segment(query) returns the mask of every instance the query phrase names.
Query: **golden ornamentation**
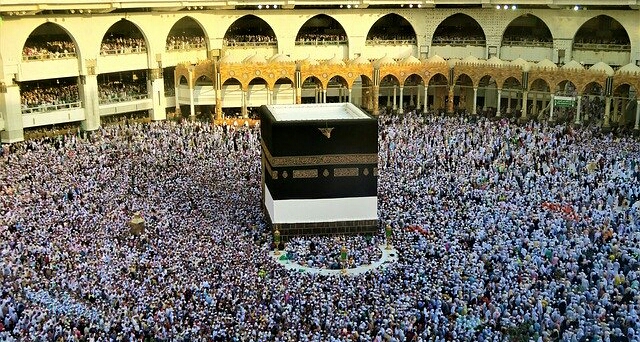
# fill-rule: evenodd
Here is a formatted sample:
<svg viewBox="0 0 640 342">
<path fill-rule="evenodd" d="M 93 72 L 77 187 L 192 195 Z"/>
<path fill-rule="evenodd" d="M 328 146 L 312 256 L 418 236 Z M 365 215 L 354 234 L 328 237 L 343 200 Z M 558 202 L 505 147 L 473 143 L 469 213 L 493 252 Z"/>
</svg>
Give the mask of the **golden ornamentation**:
<svg viewBox="0 0 640 342">
<path fill-rule="evenodd" d="M 340 154 L 324 155 L 302 156 L 294 156 L 276 157 L 272 156 L 270 152 L 262 141 L 262 149 L 268 163 L 273 167 L 311 166 L 322 165 L 346 165 L 369 164 L 377 164 L 378 160 L 378 155 L 374 153 L 372 154 Z"/>
<path fill-rule="evenodd" d="M 335 168 L 334 171 L 334 177 L 354 177 L 359 175 L 359 171 L 358 168 Z"/>
<path fill-rule="evenodd" d="M 367 176 L 368 174 L 369 176 L 369 170 L 368 168 L 364 168 L 363 171 L 363 175 Z"/>
<path fill-rule="evenodd" d="M 326 169 L 324 169 L 323 174 L 324 177 L 328 177 L 329 175 L 329 171 Z"/>
<path fill-rule="evenodd" d="M 316 169 L 304 169 L 302 170 L 293 170 L 293 177 L 294 179 L 299 178 L 317 178 L 318 176 L 318 170 Z"/>
<path fill-rule="evenodd" d="M 286 170 L 282 172 L 282 174 L 283 178 L 287 178 L 288 177 L 288 173 Z"/>
</svg>

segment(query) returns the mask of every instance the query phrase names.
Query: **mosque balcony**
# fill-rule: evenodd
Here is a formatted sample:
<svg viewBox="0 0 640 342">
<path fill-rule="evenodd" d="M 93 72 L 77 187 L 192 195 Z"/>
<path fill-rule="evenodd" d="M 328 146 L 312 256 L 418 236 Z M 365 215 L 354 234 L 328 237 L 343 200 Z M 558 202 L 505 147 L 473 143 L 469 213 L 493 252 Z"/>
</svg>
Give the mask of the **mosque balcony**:
<svg viewBox="0 0 640 342">
<path fill-rule="evenodd" d="M 163 57 L 162 63 L 165 67 L 174 66 L 180 63 L 189 63 L 194 64 L 200 61 L 207 59 L 207 51 L 206 47 L 202 46 L 186 49 L 176 49 L 166 50 Z"/>
<path fill-rule="evenodd" d="M 106 73 L 117 72 L 127 70 L 134 70 L 149 69 L 149 64 L 148 57 L 145 49 L 130 51 L 125 51 L 121 53 L 117 53 L 117 51 L 103 51 L 98 59 L 99 73 Z"/>
<path fill-rule="evenodd" d="M 101 100 L 99 107 L 100 116 L 107 116 L 117 114 L 147 110 L 152 109 L 152 101 L 147 94 L 139 94 L 119 98 L 115 98 L 104 101 Z"/>
<path fill-rule="evenodd" d="M 72 122 L 81 121 L 85 120 L 85 112 L 81 102 L 70 103 L 51 105 L 46 105 L 30 108 L 23 108 L 22 111 L 23 127 L 26 128 Z"/>
<path fill-rule="evenodd" d="M 79 70 L 78 60 L 73 53 L 73 57 L 69 55 L 55 57 L 51 57 L 51 55 L 27 56 L 23 56 L 23 61 L 19 65 L 19 71 L 17 80 L 22 82 L 45 79 L 51 79 L 78 76 L 78 68 Z"/>
</svg>

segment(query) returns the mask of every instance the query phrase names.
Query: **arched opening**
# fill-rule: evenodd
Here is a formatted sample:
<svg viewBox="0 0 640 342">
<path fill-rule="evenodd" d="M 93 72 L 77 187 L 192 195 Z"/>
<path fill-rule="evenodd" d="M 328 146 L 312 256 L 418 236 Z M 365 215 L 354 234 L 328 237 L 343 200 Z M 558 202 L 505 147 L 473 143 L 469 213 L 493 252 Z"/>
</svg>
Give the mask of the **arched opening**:
<svg viewBox="0 0 640 342">
<path fill-rule="evenodd" d="M 329 79 L 327 86 L 327 103 L 337 103 L 348 102 L 348 83 L 342 76 L 336 75 Z"/>
<path fill-rule="evenodd" d="M 131 54 L 136 53 L 146 53 L 147 49 L 146 48 L 147 44 L 143 35 L 139 28 L 131 22 L 125 19 L 122 19 L 111 26 L 104 35 L 101 44 L 101 55 Z"/>
<path fill-rule="evenodd" d="M 195 82 L 194 85 L 197 86 L 213 86 L 213 80 L 209 77 L 205 75 L 201 75 Z"/>
<path fill-rule="evenodd" d="M 382 77 L 380 81 L 379 94 L 379 107 L 387 107 L 387 112 L 396 112 L 398 109 L 398 99 L 400 83 L 398 79 L 393 75 L 389 74 Z"/>
<path fill-rule="evenodd" d="M 619 51 L 630 51 L 631 48 L 629 36 L 625 28 L 618 21 L 607 15 L 600 15 L 589 20 L 582 25 L 575 34 L 573 46 L 574 51 L 575 50 Z"/>
<path fill-rule="evenodd" d="M 473 80 L 466 74 L 460 74 L 456 80 L 454 90 L 454 112 L 457 114 L 464 115 L 468 113 L 472 112 L 473 102 Z"/>
<path fill-rule="evenodd" d="M 424 91 L 424 81 L 423 77 L 417 74 L 411 74 L 404 80 L 403 93 L 403 104 L 407 104 L 405 105 L 407 111 L 415 110 L 419 110 L 422 108 Z"/>
<path fill-rule="evenodd" d="M 242 117 L 242 110 L 241 112 L 243 98 L 243 94 L 242 83 L 238 79 L 234 78 L 229 78 L 223 82 L 221 89 L 223 102 L 222 103 L 224 117 L 238 118 Z"/>
<path fill-rule="evenodd" d="M 523 14 L 511 22 L 506 28 L 502 38 L 502 46 L 542 47 L 547 48 L 551 48 L 553 45 L 553 38 L 550 30 L 546 23 L 536 16 L 531 14 Z"/>
<path fill-rule="evenodd" d="M 180 19 L 173 25 L 166 39 L 166 51 L 181 50 L 187 50 L 206 49 L 207 45 L 205 33 L 201 26 L 192 18 L 187 16 Z"/>
<path fill-rule="evenodd" d="M 394 13 L 390 13 L 378 19 L 370 29 L 367 35 L 366 42 L 367 45 L 399 45 L 416 44 L 416 33 L 411 24 L 403 17 Z"/>
<path fill-rule="evenodd" d="M 99 102 L 101 105 L 121 102 L 126 102 L 144 99 L 149 97 L 147 90 L 147 70 L 135 70 L 133 71 L 127 71 L 102 74 L 98 75 L 98 84 Z"/>
<path fill-rule="evenodd" d="M 215 108 L 215 90 L 213 81 L 208 75 L 199 75 L 194 83 L 193 95 L 195 116 L 198 120 L 202 120 L 204 122 L 210 121 L 214 118 Z"/>
<path fill-rule="evenodd" d="M 77 81 L 78 77 L 69 77 L 65 78 L 51 79 L 24 82 L 20 82 L 19 85 L 21 100 L 21 109 L 23 114 L 41 113 L 81 107 L 82 103 L 80 102 Z"/>
<path fill-rule="evenodd" d="M 480 109 L 480 114 L 487 117 L 491 117 L 497 114 L 497 89 L 499 86 L 493 76 L 489 75 L 485 75 L 478 81 L 478 94 L 477 105 Z"/>
<path fill-rule="evenodd" d="M 277 38 L 271 26 L 264 20 L 254 15 L 245 15 L 235 21 L 227 30 L 224 36 L 224 45 L 228 47 L 241 46 L 239 47 L 254 46 L 277 46 Z"/>
<path fill-rule="evenodd" d="M 575 84 L 569 80 L 563 80 L 557 84 L 554 95 L 555 96 L 553 106 L 554 119 L 558 122 L 573 122 L 576 114 L 576 101 L 577 90 Z"/>
<path fill-rule="evenodd" d="M 294 104 L 296 99 L 294 85 L 292 80 L 287 77 L 283 77 L 275 81 L 273 92 L 273 104 Z"/>
<path fill-rule="evenodd" d="M 585 86 L 583 93 L 582 91 L 581 108 L 581 116 L 582 120 L 586 125 L 603 119 L 605 110 L 604 88 L 599 82 L 591 82 Z"/>
<path fill-rule="evenodd" d="M 484 47 L 486 44 L 486 39 L 484 31 L 477 21 L 468 15 L 460 13 L 457 13 L 447 18 L 439 24 L 434 33 L 432 40 L 432 46 L 480 46 Z"/>
<path fill-rule="evenodd" d="M 431 111 L 444 112 L 446 106 L 448 94 L 449 82 L 446 76 L 440 73 L 437 73 L 430 78 L 428 84 L 428 96 L 427 100 L 429 110 Z"/>
<path fill-rule="evenodd" d="M 259 118 L 259 112 L 254 108 L 263 105 L 272 104 L 271 92 L 268 87 L 268 83 L 263 78 L 257 77 L 249 81 L 246 102 L 247 100 L 247 113 L 250 118 Z"/>
<path fill-rule="evenodd" d="M 502 98 L 501 103 L 501 113 L 505 113 L 506 117 L 515 116 L 519 117 L 521 113 L 522 107 L 522 85 L 519 79 L 512 77 L 508 77 L 503 83 L 501 93 Z"/>
<path fill-rule="evenodd" d="M 56 24 L 48 22 L 39 26 L 31 32 L 24 45 L 22 51 L 22 57 L 23 61 L 41 60 L 48 59 L 77 58 L 76 49 L 76 45 L 71 36 L 60 26 Z"/>
<path fill-rule="evenodd" d="M 373 111 L 374 98 L 373 94 L 373 83 L 370 77 L 365 75 L 361 75 L 355 79 L 352 85 L 352 94 L 351 103 L 364 109 L 368 111 Z"/>
<path fill-rule="evenodd" d="M 532 82 L 530 87 L 528 96 L 531 101 L 531 107 L 528 113 L 531 113 L 532 117 L 536 118 L 543 117 L 549 113 L 549 109 L 551 89 L 548 83 L 543 79 L 538 78 Z"/>
<path fill-rule="evenodd" d="M 172 67 L 167 67 L 163 69 L 163 74 L 164 92 L 166 97 L 171 97 L 175 96 L 175 66 L 170 66 Z"/>
<path fill-rule="evenodd" d="M 319 14 L 307 20 L 297 33 L 296 38 L 296 45 L 346 45 L 348 42 L 346 32 L 340 23 L 330 16 L 323 14 Z"/>
<path fill-rule="evenodd" d="M 188 86 L 188 81 L 186 77 L 185 76 L 181 76 L 179 82 L 180 85 Z"/>
<path fill-rule="evenodd" d="M 321 81 L 317 77 L 313 76 L 309 76 L 303 81 L 302 86 L 302 94 L 301 103 L 324 103 L 324 94 Z"/>
<path fill-rule="evenodd" d="M 628 84 L 624 83 L 617 86 L 613 91 L 611 111 L 611 123 L 615 124 L 620 127 L 631 126 L 632 128 L 635 122 L 637 100 L 639 95 L 638 93 L 638 89 Z"/>
</svg>

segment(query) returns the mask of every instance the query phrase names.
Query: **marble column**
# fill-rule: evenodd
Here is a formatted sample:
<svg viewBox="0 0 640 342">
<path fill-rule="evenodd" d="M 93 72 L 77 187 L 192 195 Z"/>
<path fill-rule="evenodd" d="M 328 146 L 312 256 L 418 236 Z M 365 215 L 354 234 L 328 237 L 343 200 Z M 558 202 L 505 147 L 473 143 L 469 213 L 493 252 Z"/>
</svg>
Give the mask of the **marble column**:
<svg viewBox="0 0 640 342">
<path fill-rule="evenodd" d="M 474 87 L 473 90 L 473 104 L 472 113 L 473 115 L 477 115 L 477 97 L 478 87 Z"/>
<path fill-rule="evenodd" d="M 502 91 L 501 89 L 497 89 L 497 101 L 496 116 L 499 117 L 501 116 L 501 95 Z"/>
<path fill-rule="evenodd" d="M 580 124 L 581 122 L 581 109 L 582 95 L 580 94 L 578 94 L 577 99 L 577 104 L 576 113 L 575 124 Z"/>
</svg>

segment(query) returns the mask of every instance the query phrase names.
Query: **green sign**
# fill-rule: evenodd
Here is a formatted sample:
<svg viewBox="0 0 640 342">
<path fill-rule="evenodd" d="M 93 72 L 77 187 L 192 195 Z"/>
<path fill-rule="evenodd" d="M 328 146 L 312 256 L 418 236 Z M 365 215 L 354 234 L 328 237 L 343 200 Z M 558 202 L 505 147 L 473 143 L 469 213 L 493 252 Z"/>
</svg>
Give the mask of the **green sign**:
<svg viewBox="0 0 640 342">
<path fill-rule="evenodd" d="M 557 107 L 575 107 L 575 97 L 560 96 L 556 96 L 554 99 L 554 106 Z"/>
</svg>

